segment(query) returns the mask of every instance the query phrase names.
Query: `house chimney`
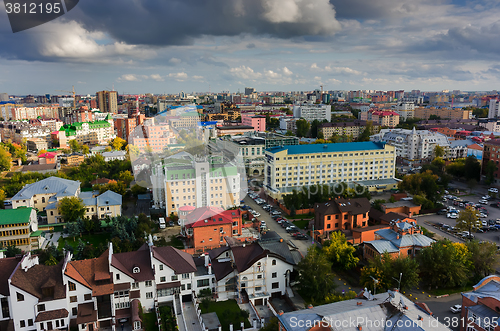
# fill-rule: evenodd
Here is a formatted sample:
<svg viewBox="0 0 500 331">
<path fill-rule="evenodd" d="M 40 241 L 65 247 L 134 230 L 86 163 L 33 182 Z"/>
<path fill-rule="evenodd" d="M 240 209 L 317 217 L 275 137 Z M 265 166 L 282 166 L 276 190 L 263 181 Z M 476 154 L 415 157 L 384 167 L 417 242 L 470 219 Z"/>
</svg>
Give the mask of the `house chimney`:
<svg viewBox="0 0 500 331">
<path fill-rule="evenodd" d="M 357 330 L 362 330 L 362 326 L 360 325 L 358 325 Z"/>
<path fill-rule="evenodd" d="M 208 274 L 211 275 L 212 274 L 212 270 L 211 263 L 209 263 L 208 266 Z"/>
<path fill-rule="evenodd" d="M 308 309 L 312 309 L 313 307 L 312 303 L 311 305 L 310 303 L 307 307 Z"/>
<path fill-rule="evenodd" d="M 278 316 L 279 314 L 280 316 L 284 314 L 283 310 L 281 310 L 278 312 Z"/>
<path fill-rule="evenodd" d="M 205 267 L 208 267 L 209 263 L 209 257 L 207 253 L 204 253 L 204 263 Z"/>
</svg>

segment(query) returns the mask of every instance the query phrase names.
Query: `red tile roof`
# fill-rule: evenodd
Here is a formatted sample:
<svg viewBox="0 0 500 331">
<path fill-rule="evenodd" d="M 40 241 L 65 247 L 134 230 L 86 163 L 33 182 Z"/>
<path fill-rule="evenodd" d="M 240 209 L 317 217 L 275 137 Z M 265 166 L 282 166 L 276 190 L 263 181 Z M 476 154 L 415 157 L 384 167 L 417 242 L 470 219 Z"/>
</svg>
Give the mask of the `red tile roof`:
<svg viewBox="0 0 500 331">
<path fill-rule="evenodd" d="M 240 218 L 240 212 L 238 209 L 232 210 L 223 210 L 219 208 L 215 207 L 201 207 L 187 215 L 187 222 L 185 226 L 188 228 L 193 227 L 211 226 L 221 224 L 230 224 L 233 222 L 233 218 Z"/>
<path fill-rule="evenodd" d="M 112 283 L 108 265 L 108 250 L 106 250 L 100 257 L 92 259 L 72 261 L 67 266 L 65 274 L 76 281 L 92 290 L 92 296 L 99 296 L 114 293 L 114 288 Z M 107 284 L 99 281 L 104 281 L 107 280 L 111 280 Z"/>
</svg>

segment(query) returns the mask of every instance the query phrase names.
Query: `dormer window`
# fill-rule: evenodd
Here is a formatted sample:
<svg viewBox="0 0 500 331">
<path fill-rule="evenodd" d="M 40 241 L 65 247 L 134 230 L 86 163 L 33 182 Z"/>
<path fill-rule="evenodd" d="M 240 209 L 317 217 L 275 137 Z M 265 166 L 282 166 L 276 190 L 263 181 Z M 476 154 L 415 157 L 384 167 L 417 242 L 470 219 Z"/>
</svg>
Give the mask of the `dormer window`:
<svg viewBox="0 0 500 331">
<path fill-rule="evenodd" d="M 140 268 L 138 267 L 134 267 L 133 270 L 134 275 L 135 273 L 139 273 L 140 272 Z"/>
</svg>

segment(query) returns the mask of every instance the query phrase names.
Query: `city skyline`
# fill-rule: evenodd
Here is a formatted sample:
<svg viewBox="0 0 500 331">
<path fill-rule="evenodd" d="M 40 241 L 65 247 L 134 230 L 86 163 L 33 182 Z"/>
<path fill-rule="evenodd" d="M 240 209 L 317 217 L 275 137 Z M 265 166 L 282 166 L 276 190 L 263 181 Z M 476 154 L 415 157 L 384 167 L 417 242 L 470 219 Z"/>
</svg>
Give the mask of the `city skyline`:
<svg viewBox="0 0 500 331">
<path fill-rule="evenodd" d="M 199 92 L 242 91 L 247 86 L 255 87 L 257 91 L 309 91 L 324 86 L 324 90 L 407 90 L 438 91 L 443 90 L 484 91 L 495 90 L 499 82 L 498 46 L 492 42 L 500 24 L 498 17 L 500 9 L 494 1 L 401 1 L 387 0 L 374 2 L 359 0 L 344 3 L 339 0 L 317 0 L 311 3 L 298 0 L 264 0 L 253 2 L 247 0 L 193 1 L 188 3 L 178 0 L 166 2 L 152 1 L 146 3 L 87 0 L 62 17 L 29 30 L 12 34 L 3 3 L 0 7 L 0 41 L 5 47 L 0 48 L 0 92 L 19 95 L 36 94 L 61 94 L 56 90 L 69 90 L 73 84 L 78 95 L 84 95 L 114 88 L 120 94 Z"/>
</svg>

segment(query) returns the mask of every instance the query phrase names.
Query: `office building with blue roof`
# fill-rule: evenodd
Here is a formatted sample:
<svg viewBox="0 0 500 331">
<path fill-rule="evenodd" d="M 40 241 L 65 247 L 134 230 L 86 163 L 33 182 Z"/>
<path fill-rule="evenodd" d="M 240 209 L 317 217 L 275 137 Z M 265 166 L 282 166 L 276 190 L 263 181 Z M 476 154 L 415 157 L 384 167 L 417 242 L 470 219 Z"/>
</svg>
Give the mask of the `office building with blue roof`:
<svg viewBox="0 0 500 331">
<path fill-rule="evenodd" d="M 314 144 L 287 146 L 280 146 L 266 149 L 265 154 L 264 186 L 268 195 L 276 199 L 281 199 L 282 195 L 291 193 L 295 190 L 319 184 L 326 184 L 334 187 L 343 182 L 353 186 L 358 185 L 364 185 L 371 191 L 377 191 L 388 190 L 397 186 L 398 180 L 394 178 L 396 156 L 394 147 L 382 142 L 354 142 L 352 143 Z"/>
</svg>

